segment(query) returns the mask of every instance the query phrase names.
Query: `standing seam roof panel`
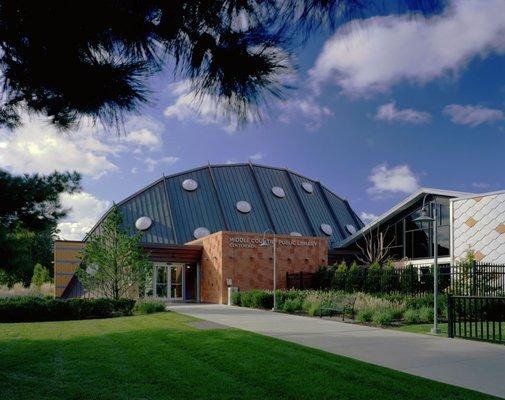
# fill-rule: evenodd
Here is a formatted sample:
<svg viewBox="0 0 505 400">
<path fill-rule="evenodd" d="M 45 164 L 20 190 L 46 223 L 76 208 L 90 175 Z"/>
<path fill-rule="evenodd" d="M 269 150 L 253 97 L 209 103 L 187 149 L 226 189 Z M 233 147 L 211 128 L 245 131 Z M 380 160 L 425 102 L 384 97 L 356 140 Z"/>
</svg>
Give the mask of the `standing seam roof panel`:
<svg viewBox="0 0 505 400">
<path fill-rule="evenodd" d="M 135 223 L 137 219 L 143 216 L 149 216 L 153 222 L 152 227 L 143 233 L 142 238 L 142 243 L 174 243 L 173 232 L 169 217 L 161 201 L 159 201 L 161 192 L 159 192 L 164 189 L 161 182 L 141 193 L 127 202 L 119 206 L 119 208 L 123 215 L 123 226 L 131 235 L 137 232 L 135 228 Z"/>
<path fill-rule="evenodd" d="M 194 239 L 193 234 L 194 230 L 199 227 L 205 227 L 212 232 L 223 230 L 225 225 L 219 210 L 219 206 L 207 168 L 205 167 L 188 173 L 166 178 L 167 188 L 170 204 L 172 208 L 172 215 L 180 244 L 186 243 Z M 198 183 L 198 187 L 195 191 L 189 192 L 183 189 L 182 182 L 187 179 L 193 179 Z"/>
<path fill-rule="evenodd" d="M 321 189 L 326 193 L 329 203 L 341 224 L 346 238 L 352 235 L 346 230 L 346 225 L 353 225 L 357 230 L 361 229 L 362 225 L 357 223 L 357 222 L 349 212 L 346 205 L 344 201 L 336 196 L 325 188 Z"/>
<path fill-rule="evenodd" d="M 304 206 L 311 221 L 316 231 L 318 236 L 326 237 L 330 239 L 331 242 L 337 243 L 341 241 L 342 239 L 335 221 L 322 196 L 324 195 L 320 192 L 319 185 L 314 181 L 300 177 L 299 175 L 289 172 L 295 185 L 295 189 L 299 195 L 303 206 Z M 330 236 L 324 234 L 320 228 L 321 224 L 329 224 L 332 228 L 332 235 Z M 313 186 L 313 193 L 307 193 L 301 186 L 304 181 L 310 182 Z"/>
<path fill-rule="evenodd" d="M 263 167 L 253 166 L 259 181 L 260 187 L 277 229 L 277 234 L 288 234 L 292 232 L 298 232 L 305 236 L 310 236 L 312 233 L 297 199 L 293 188 L 285 171 Z M 274 186 L 281 187 L 285 193 L 285 198 L 277 198 L 271 191 Z"/>
<path fill-rule="evenodd" d="M 213 167 L 212 169 L 216 184 L 217 189 L 225 212 L 230 230 L 234 231 L 257 232 L 262 232 L 267 229 L 273 229 L 270 223 L 268 215 L 261 198 L 249 166 L 244 166 Z M 251 211 L 248 213 L 241 213 L 236 208 L 237 201 L 247 201 L 251 206 Z"/>
</svg>

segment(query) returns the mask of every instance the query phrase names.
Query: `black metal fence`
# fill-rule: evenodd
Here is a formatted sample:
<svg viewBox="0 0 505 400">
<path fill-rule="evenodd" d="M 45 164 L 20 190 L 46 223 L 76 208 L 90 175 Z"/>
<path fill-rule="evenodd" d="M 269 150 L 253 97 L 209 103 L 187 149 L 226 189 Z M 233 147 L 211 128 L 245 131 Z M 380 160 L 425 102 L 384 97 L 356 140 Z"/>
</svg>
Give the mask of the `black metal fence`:
<svg viewBox="0 0 505 400">
<path fill-rule="evenodd" d="M 314 273 L 303 272 L 291 274 L 287 273 L 286 278 L 287 288 L 304 289 L 342 290 L 350 292 L 382 293 L 387 294 L 397 293 L 415 295 L 433 292 L 434 275 L 432 265 L 411 265 L 404 267 L 380 267 L 358 266 L 342 268 L 336 267 L 326 268 Z M 488 296 L 505 296 L 505 265 L 495 265 L 479 263 L 451 266 L 447 264 L 439 265 L 438 284 L 440 293 L 451 293 L 455 295 Z"/>
<path fill-rule="evenodd" d="M 448 295 L 448 336 L 452 338 L 456 337 L 500 343 L 505 343 L 505 297 L 454 296 Z"/>
</svg>

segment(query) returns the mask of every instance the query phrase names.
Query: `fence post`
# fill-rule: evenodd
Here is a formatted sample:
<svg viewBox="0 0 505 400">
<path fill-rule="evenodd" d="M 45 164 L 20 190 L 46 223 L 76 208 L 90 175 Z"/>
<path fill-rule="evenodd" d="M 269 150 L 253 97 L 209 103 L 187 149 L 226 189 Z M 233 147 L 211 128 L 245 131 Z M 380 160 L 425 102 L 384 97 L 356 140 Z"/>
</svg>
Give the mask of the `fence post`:
<svg viewBox="0 0 505 400">
<path fill-rule="evenodd" d="M 303 290 L 304 288 L 303 273 L 303 271 L 300 271 L 300 278 L 299 276 L 300 284 L 300 290 Z"/>
<path fill-rule="evenodd" d="M 472 276 L 471 283 L 471 295 L 475 296 L 477 292 L 476 290 L 477 286 L 477 271 L 476 264 L 475 260 L 472 260 L 471 264 L 471 268 L 472 272 L 471 271 Z"/>
<path fill-rule="evenodd" d="M 409 279 L 410 295 L 412 296 L 414 295 L 413 290 L 413 276 L 414 268 L 411 264 L 411 266 L 409 266 Z"/>
<path fill-rule="evenodd" d="M 448 304 L 448 337 L 450 338 L 454 338 L 454 332 L 453 328 L 454 320 L 454 314 L 453 316 L 454 310 L 454 300 L 452 295 L 450 294 L 449 293 L 447 298 Z"/>
</svg>

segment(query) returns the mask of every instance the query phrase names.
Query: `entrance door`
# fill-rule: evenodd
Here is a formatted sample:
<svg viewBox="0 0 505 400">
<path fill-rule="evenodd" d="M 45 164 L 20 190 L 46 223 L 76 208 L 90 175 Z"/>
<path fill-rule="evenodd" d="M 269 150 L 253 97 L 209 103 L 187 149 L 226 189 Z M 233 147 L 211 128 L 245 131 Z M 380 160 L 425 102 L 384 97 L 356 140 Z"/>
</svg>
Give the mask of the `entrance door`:
<svg viewBox="0 0 505 400">
<path fill-rule="evenodd" d="M 154 287 L 154 292 L 156 297 L 163 298 L 167 298 L 169 293 L 168 292 L 168 279 L 167 266 L 163 265 L 155 265 L 154 283 L 153 281 Z"/>
<path fill-rule="evenodd" d="M 184 282 L 184 272 L 183 265 L 175 264 L 171 264 L 155 265 L 153 288 L 156 297 L 169 300 L 183 300 Z"/>
<path fill-rule="evenodd" d="M 170 277 L 170 300 L 183 300 L 184 273 L 183 265 L 172 265 L 168 266 Z"/>
</svg>

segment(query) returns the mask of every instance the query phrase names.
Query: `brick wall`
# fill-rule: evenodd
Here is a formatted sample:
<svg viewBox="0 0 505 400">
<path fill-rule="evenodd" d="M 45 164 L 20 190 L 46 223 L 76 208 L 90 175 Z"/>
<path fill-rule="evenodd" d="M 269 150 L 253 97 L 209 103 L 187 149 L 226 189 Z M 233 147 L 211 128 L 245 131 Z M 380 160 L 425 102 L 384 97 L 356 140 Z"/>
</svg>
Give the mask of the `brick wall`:
<svg viewBox="0 0 505 400">
<path fill-rule="evenodd" d="M 262 289 L 273 289 L 273 260 L 272 235 L 265 236 L 270 242 L 269 247 L 259 247 L 262 234 L 229 232 L 218 232 L 188 244 L 201 244 L 203 248 L 201 263 L 201 301 L 215 303 L 227 303 L 227 292 L 226 279 L 231 277 L 234 286 L 243 291 L 255 288 Z M 328 243 L 325 238 L 309 237 L 277 236 L 277 288 L 286 288 L 286 272 L 313 272 L 321 265 L 327 265 Z"/>
</svg>

